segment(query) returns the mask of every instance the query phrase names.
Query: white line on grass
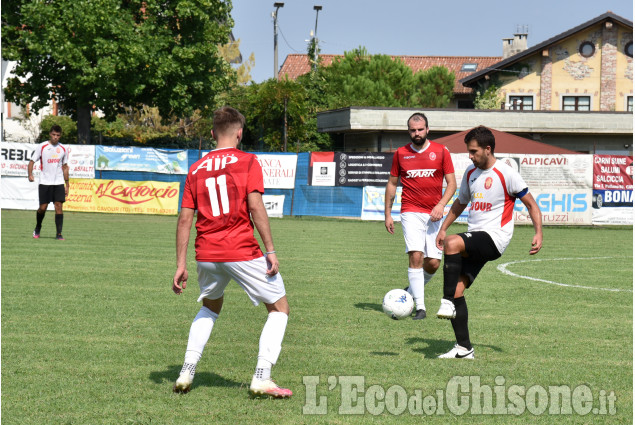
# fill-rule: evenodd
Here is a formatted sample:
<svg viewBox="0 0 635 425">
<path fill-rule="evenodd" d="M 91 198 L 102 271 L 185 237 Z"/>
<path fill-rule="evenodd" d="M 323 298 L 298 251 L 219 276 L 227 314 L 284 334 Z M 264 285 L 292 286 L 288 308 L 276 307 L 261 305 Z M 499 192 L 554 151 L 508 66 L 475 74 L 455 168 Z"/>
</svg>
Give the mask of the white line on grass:
<svg viewBox="0 0 635 425">
<path fill-rule="evenodd" d="M 583 258 L 564 258 L 542 259 L 523 260 L 510 262 L 498 265 L 497 269 L 503 273 L 511 276 L 555 285 L 559 286 L 568 287 L 597 290 L 602 290 L 616 292 L 633 292 L 632 290 L 611 288 L 593 287 L 578 285 L 567 284 L 526 276 L 520 275 L 512 272 L 507 269 L 507 266 L 515 264 L 531 262 L 550 261 L 584 260 L 591 260 L 610 259 L 615 257 L 585 257 Z"/>
</svg>

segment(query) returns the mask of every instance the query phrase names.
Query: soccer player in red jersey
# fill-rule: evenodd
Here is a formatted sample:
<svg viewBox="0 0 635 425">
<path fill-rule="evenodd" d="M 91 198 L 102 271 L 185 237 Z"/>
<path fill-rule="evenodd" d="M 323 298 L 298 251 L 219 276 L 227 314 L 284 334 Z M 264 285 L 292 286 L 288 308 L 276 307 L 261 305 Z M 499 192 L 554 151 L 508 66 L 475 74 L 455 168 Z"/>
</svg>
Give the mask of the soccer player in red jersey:
<svg viewBox="0 0 635 425">
<path fill-rule="evenodd" d="M 292 396 L 291 390 L 278 387 L 271 378 L 271 369 L 278 359 L 288 320 L 289 308 L 283 281 L 278 271 L 279 265 L 274 246 L 267 213 L 262 198 L 264 191 L 262 170 L 256 156 L 236 149 L 242 138 L 245 119 L 237 110 L 229 107 L 222 107 L 214 112 L 212 135 L 217 142 L 217 148 L 191 166 L 185 183 L 181 211 L 178 219 L 176 243 L 177 269 L 173 279 L 173 291 L 180 295 L 186 287 L 188 276 L 186 265 L 189 236 L 194 216 L 197 211 L 195 248 L 200 292 L 199 300 L 203 304 L 191 326 L 183 367 L 174 387 L 175 392 L 189 392 L 193 380 L 196 366 L 222 308 L 225 288 L 232 278 L 244 289 L 254 305 L 264 302 L 269 315 L 261 333 L 257 363 L 250 387 L 251 394 L 284 398 Z M 254 225 L 262 239 L 265 249 L 264 255 L 254 235 Z"/>
<path fill-rule="evenodd" d="M 426 139 L 429 131 L 427 116 L 421 113 L 415 113 L 407 120 L 408 130 L 412 143 L 399 148 L 394 154 L 392 167 L 385 192 L 385 227 L 389 233 L 394 234 L 394 224 L 391 213 L 396 193 L 397 185 L 400 178 L 402 186 L 401 212 L 400 216 L 409 260 L 408 277 L 409 285 L 408 290 L 412 295 L 416 304 L 415 320 L 425 318 L 424 286 L 428 283 L 438 269 L 443 252 L 436 247 L 435 240 L 442 221 L 445 206 L 451 199 L 457 188 L 453 165 L 450 153 L 445 146 Z M 447 184 L 444 194 L 442 189 L 444 178 Z"/>
<path fill-rule="evenodd" d="M 28 178 L 30 182 L 34 181 L 33 169 L 35 162 L 40 161 L 42 169 L 40 175 L 38 188 L 40 205 L 36 213 L 36 226 L 33 232 L 33 238 L 39 239 L 43 220 L 49 203 L 53 201 L 55 209 L 56 240 L 65 240 L 62 235 L 63 221 L 63 204 L 69 192 L 69 171 L 68 162 L 69 154 L 67 149 L 59 142 L 63 130 L 58 124 L 51 127 L 48 141 L 41 143 L 34 152 L 28 166 Z"/>
</svg>

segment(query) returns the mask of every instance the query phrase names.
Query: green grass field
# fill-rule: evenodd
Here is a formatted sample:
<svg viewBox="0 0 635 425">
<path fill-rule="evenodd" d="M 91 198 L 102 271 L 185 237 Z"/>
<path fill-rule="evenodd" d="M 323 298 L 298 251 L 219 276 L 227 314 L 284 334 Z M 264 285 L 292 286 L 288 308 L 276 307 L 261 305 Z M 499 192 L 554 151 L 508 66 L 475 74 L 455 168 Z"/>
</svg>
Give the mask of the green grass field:
<svg viewBox="0 0 635 425">
<path fill-rule="evenodd" d="M 36 213 L 2 210 L 2 424 L 227 424 L 470 423 L 631 423 L 633 415 L 633 228 L 546 228 L 543 250 L 536 258 L 527 256 L 533 228 L 517 226 L 512 244 L 500 260 L 487 264 L 465 297 L 469 306 L 471 339 L 476 351 L 475 361 L 435 359 L 454 345 L 451 323 L 434 318 L 442 292 L 442 272 L 426 287 L 427 320 L 392 321 L 381 312 L 381 301 L 387 290 L 407 286 L 407 261 L 401 229 L 389 236 L 380 222 L 310 218 L 272 219 L 272 230 L 292 311 L 281 355 L 273 373 L 276 380 L 296 393 L 290 400 L 249 399 L 247 390 L 255 365 L 260 331 L 267 315 L 263 306 L 255 308 L 235 283 L 226 290 L 225 305 L 197 371 L 192 391 L 185 395 L 173 394 L 171 389 L 181 367 L 190 324 L 199 308 L 192 236 L 190 251 L 190 283 L 183 296 L 172 294 L 171 281 L 175 265 L 175 217 L 65 213 L 64 242 L 54 240 L 53 213 L 46 215 L 41 240 L 31 239 Z M 573 395 L 560 403 L 551 391 L 557 387 Z M 507 271 L 542 281 L 507 275 L 496 267 L 508 263 Z M 559 286 L 553 283 L 613 289 L 620 291 Z M 466 227 L 454 224 L 449 232 L 464 231 Z M 490 403 L 499 414 L 485 414 Z"/>
</svg>

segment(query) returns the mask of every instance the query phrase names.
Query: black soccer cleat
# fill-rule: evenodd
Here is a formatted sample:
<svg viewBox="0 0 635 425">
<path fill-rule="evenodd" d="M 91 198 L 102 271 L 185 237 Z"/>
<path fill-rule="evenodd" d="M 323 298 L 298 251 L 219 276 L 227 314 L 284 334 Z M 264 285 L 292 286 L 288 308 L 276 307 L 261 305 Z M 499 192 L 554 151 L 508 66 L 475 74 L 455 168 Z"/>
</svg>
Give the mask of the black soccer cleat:
<svg viewBox="0 0 635 425">
<path fill-rule="evenodd" d="M 413 315 L 413 320 L 418 320 L 425 319 L 426 317 L 426 310 L 420 309 L 418 310 L 416 310 L 416 312 L 414 316 Z"/>
</svg>

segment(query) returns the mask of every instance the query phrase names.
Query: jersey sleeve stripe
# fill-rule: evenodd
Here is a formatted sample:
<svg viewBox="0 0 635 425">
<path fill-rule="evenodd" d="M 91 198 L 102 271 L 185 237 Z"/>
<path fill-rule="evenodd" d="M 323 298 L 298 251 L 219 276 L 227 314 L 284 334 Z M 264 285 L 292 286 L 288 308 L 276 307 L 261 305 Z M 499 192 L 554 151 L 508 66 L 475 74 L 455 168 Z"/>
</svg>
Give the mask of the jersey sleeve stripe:
<svg viewBox="0 0 635 425">
<path fill-rule="evenodd" d="M 505 178 L 502 172 L 498 169 L 494 168 L 495 173 L 497 174 L 501 182 L 504 195 L 504 207 L 503 212 L 501 218 L 501 228 L 503 227 L 513 219 L 513 210 L 516 198 L 510 195 L 507 190 Z"/>
</svg>

